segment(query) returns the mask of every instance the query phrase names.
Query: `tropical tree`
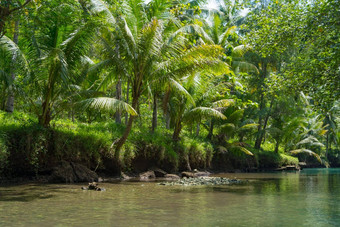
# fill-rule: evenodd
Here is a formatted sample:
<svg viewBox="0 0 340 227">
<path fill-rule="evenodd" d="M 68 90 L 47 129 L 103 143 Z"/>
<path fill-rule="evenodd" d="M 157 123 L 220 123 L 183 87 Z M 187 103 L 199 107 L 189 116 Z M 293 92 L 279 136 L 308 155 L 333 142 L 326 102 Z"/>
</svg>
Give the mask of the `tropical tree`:
<svg viewBox="0 0 340 227">
<path fill-rule="evenodd" d="M 52 114 L 55 103 L 61 98 L 63 93 L 68 90 L 71 83 L 75 76 L 79 72 L 78 68 L 81 66 L 82 60 L 90 46 L 94 37 L 95 25 L 94 21 L 89 19 L 86 22 L 82 17 L 82 9 L 79 3 L 72 1 L 64 1 L 62 5 L 57 1 L 46 1 L 37 11 L 32 23 L 36 25 L 36 29 L 27 34 L 27 42 L 29 42 L 29 53 L 31 72 L 31 76 L 28 81 L 37 87 L 32 90 L 39 91 L 38 99 L 41 100 L 41 111 L 37 111 L 39 118 L 39 123 L 47 128 L 53 116 Z M 32 99 L 31 103 L 35 103 Z"/>
<path fill-rule="evenodd" d="M 131 83 L 132 103 L 131 107 L 137 111 L 140 97 L 147 88 L 148 82 L 167 81 L 174 81 L 187 75 L 204 70 L 216 71 L 220 72 L 228 67 L 218 59 L 222 56 L 222 49 L 215 45 L 204 45 L 189 47 L 187 39 L 178 32 L 169 33 L 167 25 L 165 20 L 154 18 L 149 21 L 141 14 L 142 8 L 136 8 L 136 4 L 132 7 L 128 1 L 125 7 L 126 12 L 132 13 L 131 17 L 129 16 L 109 14 L 114 22 L 114 35 L 111 43 L 117 48 L 117 52 L 111 54 L 119 60 L 118 56 L 125 56 L 117 64 L 124 76 Z M 131 130 L 135 116 L 130 114 L 128 123 L 122 137 L 115 142 L 116 148 L 115 157 L 119 157 L 119 152 L 126 140 Z M 143 21 L 142 27 L 138 25 Z"/>
<path fill-rule="evenodd" d="M 8 101 L 5 97 L 10 97 L 13 95 L 15 74 L 20 73 L 26 74 L 28 71 L 28 65 L 25 56 L 17 45 L 18 44 L 5 36 L 0 38 L 0 85 L 1 92 L 0 107 L 1 110 L 6 110 L 12 113 L 13 103 Z M 5 104 L 7 100 L 7 105 Z"/>
</svg>

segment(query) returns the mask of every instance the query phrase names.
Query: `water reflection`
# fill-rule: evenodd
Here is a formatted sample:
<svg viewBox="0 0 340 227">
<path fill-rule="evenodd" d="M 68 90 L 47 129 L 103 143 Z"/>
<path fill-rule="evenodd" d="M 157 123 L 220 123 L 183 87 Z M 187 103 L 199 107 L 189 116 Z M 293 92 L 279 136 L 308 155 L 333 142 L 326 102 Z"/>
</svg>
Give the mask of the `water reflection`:
<svg viewBox="0 0 340 227">
<path fill-rule="evenodd" d="M 340 221 L 340 169 L 312 169 L 299 172 L 283 173 L 229 174 L 224 176 L 248 179 L 247 183 L 238 185 L 224 186 L 202 186 L 194 187 L 172 186 L 161 186 L 153 182 L 126 182 L 100 185 L 106 188 L 107 192 L 82 191 L 79 185 L 28 185 L 5 187 L 0 187 L 0 226 L 13 226 L 22 225 L 27 226 L 62 225 L 128 226 L 270 226 L 337 226 Z"/>
</svg>

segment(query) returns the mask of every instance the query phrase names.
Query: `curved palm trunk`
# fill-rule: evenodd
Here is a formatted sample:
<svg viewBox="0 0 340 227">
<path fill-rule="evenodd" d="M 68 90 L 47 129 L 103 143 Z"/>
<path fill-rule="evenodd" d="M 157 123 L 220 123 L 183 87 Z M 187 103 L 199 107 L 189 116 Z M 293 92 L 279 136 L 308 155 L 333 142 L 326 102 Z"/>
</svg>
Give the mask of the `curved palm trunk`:
<svg viewBox="0 0 340 227">
<path fill-rule="evenodd" d="M 262 127 L 263 123 L 263 119 L 261 115 L 259 117 L 258 126 L 258 130 L 257 134 L 254 148 L 259 149 L 260 149 L 262 140 L 262 131 L 263 131 Z M 260 98 L 260 103 L 259 110 L 260 114 L 261 112 L 265 107 L 266 106 L 265 103 L 264 94 L 262 90 L 262 89 L 259 90 L 261 91 Z M 263 67 L 261 79 L 261 81 L 263 84 L 266 77 L 267 71 L 267 64 L 264 62 L 262 62 Z M 262 87 L 262 84 L 261 85 Z"/>
<path fill-rule="evenodd" d="M 130 83 L 128 80 L 127 84 L 126 97 L 126 103 L 129 103 L 129 93 L 130 87 Z M 126 111 L 125 116 L 125 125 L 129 124 L 128 123 L 128 114 Z"/>
<path fill-rule="evenodd" d="M 14 96 L 13 85 L 12 88 L 9 89 L 9 93 L 7 99 L 7 101 L 5 109 L 6 112 L 11 113 L 14 111 Z M 18 19 L 15 23 L 15 31 L 13 37 L 13 42 L 16 44 L 18 44 L 19 30 L 19 21 Z M 11 76 L 13 81 L 13 83 L 16 77 L 15 73 L 12 73 Z M 12 61 L 15 65 L 16 58 L 16 55 L 14 55 Z"/>
<path fill-rule="evenodd" d="M 122 93 L 121 86 L 121 80 L 119 79 L 118 83 L 116 85 L 116 99 L 121 100 Z M 116 110 L 115 117 L 115 121 L 117 124 L 121 124 L 121 113 L 119 109 L 117 112 Z"/>
<path fill-rule="evenodd" d="M 179 137 L 181 130 L 182 126 L 181 124 L 181 120 L 178 120 L 175 125 L 173 136 L 173 140 L 176 141 L 180 140 L 179 139 Z"/>
<path fill-rule="evenodd" d="M 136 117 L 137 116 L 130 115 L 127 126 L 121 138 L 117 141 L 116 146 L 114 158 L 115 160 L 119 160 L 120 150 L 126 141 L 130 132 L 132 128 L 133 122 Z M 138 104 L 138 97 L 134 97 L 132 102 L 132 106 L 135 110 Z"/>
</svg>

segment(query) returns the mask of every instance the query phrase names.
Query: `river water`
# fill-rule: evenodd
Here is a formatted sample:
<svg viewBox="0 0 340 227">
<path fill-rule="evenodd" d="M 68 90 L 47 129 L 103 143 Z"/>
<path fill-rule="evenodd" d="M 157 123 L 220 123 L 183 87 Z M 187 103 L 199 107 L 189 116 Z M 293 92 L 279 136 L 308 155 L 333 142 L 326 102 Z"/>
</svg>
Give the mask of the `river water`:
<svg viewBox="0 0 340 227">
<path fill-rule="evenodd" d="M 240 185 L 222 186 L 162 186 L 155 182 L 128 182 L 106 183 L 99 185 L 106 188 L 106 192 L 82 191 L 79 184 L 64 185 L 56 184 L 31 184 L 0 187 L 0 226 L 311 226 L 340 226 L 340 169 L 306 169 L 299 172 L 228 174 L 218 175 L 225 177 L 243 179 L 247 178 L 248 182 Z"/>
</svg>

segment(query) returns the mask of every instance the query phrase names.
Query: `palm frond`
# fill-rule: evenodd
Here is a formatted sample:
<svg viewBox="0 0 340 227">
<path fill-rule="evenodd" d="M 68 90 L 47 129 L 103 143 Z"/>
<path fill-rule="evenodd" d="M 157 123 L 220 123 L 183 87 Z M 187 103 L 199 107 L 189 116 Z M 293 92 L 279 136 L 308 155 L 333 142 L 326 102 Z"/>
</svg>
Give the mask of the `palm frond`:
<svg viewBox="0 0 340 227">
<path fill-rule="evenodd" d="M 303 154 L 307 154 L 311 156 L 314 156 L 321 164 L 322 162 L 321 157 L 316 153 L 310 150 L 303 148 L 302 149 L 298 149 L 289 151 L 289 153 L 294 154 L 292 155 Z"/>
<path fill-rule="evenodd" d="M 226 119 L 226 117 L 220 112 L 212 108 L 206 107 L 197 107 L 187 112 L 184 117 L 187 120 L 197 120 L 205 118 L 213 118 Z"/>
<path fill-rule="evenodd" d="M 194 106 L 195 106 L 195 100 L 193 98 L 185 88 L 179 83 L 175 80 L 171 78 L 169 78 L 170 83 L 170 87 L 173 92 L 181 94 L 183 97 L 187 98 L 188 101 Z"/>
<path fill-rule="evenodd" d="M 179 35 L 186 34 L 195 34 L 200 35 L 203 40 L 204 40 L 206 44 L 214 44 L 214 42 L 210 37 L 204 30 L 203 28 L 196 24 L 191 24 L 184 26 L 177 30 L 178 31 L 173 32 L 169 38 L 169 43 Z"/>
<path fill-rule="evenodd" d="M 245 53 L 252 50 L 253 49 L 249 46 L 245 45 L 240 45 L 233 48 L 232 56 L 233 58 L 236 57 L 243 57 Z"/>
<path fill-rule="evenodd" d="M 212 107 L 215 108 L 228 107 L 234 104 L 235 102 L 235 100 L 233 99 L 221 99 L 223 100 L 219 100 L 213 103 L 212 102 Z"/>
<path fill-rule="evenodd" d="M 247 155 L 253 156 L 253 153 L 244 147 L 236 145 L 231 145 L 231 147 L 233 150 L 240 151 Z"/>
<path fill-rule="evenodd" d="M 2 36 L 0 39 L 0 51 L 1 61 L 7 61 L 7 63 L 11 62 L 11 63 L 6 65 L 11 67 L 10 71 L 14 71 L 13 69 L 19 70 L 23 70 L 28 71 L 28 63 L 25 56 L 21 51 L 19 47 L 10 39 L 6 36 Z"/>
<path fill-rule="evenodd" d="M 241 117 L 242 119 L 244 113 L 244 109 L 239 109 L 241 110 L 237 110 L 232 113 L 228 118 L 228 122 L 230 122 L 234 123 L 240 120 L 241 120 Z"/>
<path fill-rule="evenodd" d="M 109 7 L 104 1 L 100 0 L 91 0 L 90 3 L 90 4 L 88 7 L 90 11 L 91 12 L 95 14 L 100 14 L 98 13 L 104 14 L 107 22 L 113 25 L 116 21 L 111 12 L 109 9 Z"/>
<path fill-rule="evenodd" d="M 138 115 L 136 111 L 127 103 L 123 101 L 113 98 L 103 97 L 100 97 L 96 98 L 91 98 L 80 102 L 78 103 L 86 108 L 92 108 L 96 110 L 112 112 L 121 111 L 125 111 L 130 114 L 134 116 Z"/>
<path fill-rule="evenodd" d="M 237 27 L 236 26 L 232 26 L 230 27 L 220 35 L 219 39 L 219 43 L 217 44 L 219 44 L 223 47 L 225 47 L 227 40 L 230 35 L 235 32 Z"/>
<path fill-rule="evenodd" d="M 76 63 L 80 61 L 90 47 L 92 41 L 94 37 L 95 26 L 97 26 L 91 21 L 89 21 L 80 28 L 70 35 L 70 37 L 61 44 L 61 49 L 63 50 L 67 60 L 69 67 L 73 67 Z"/>
<path fill-rule="evenodd" d="M 247 124 L 240 127 L 239 130 L 247 130 L 254 129 L 258 127 L 258 124 L 256 123 L 250 123 L 252 124 Z"/>
<path fill-rule="evenodd" d="M 323 146 L 325 145 L 320 142 L 319 141 L 316 137 L 309 135 L 311 136 L 309 136 L 306 138 L 297 143 L 296 146 L 302 145 L 303 144 L 307 144 L 313 146 L 325 147 Z"/>
<path fill-rule="evenodd" d="M 258 74 L 259 72 L 258 68 L 254 65 L 254 64 L 243 61 L 232 61 L 232 67 L 235 71 L 239 72 L 250 73 L 248 72 L 253 72 Z"/>
</svg>

